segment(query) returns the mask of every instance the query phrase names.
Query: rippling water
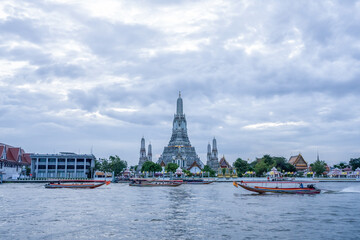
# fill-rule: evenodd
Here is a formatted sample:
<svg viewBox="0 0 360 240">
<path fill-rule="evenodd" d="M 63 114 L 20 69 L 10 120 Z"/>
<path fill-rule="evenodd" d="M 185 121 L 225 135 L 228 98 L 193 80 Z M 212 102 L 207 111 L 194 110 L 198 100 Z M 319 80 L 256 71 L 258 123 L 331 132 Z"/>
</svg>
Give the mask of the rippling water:
<svg viewBox="0 0 360 240">
<path fill-rule="evenodd" d="M 360 239 L 360 183 L 317 183 L 318 188 L 325 189 L 324 193 L 317 195 L 281 195 L 269 194 L 263 195 L 253 194 L 244 190 L 233 187 L 231 183 L 214 183 L 209 185 L 183 185 L 179 187 L 144 188 L 130 187 L 126 184 L 113 184 L 94 189 L 45 189 L 43 184 L 0 184 L 0 239 L 7 239 L 271 239 L 275 238 L 286 239 Z"/>
</svg>

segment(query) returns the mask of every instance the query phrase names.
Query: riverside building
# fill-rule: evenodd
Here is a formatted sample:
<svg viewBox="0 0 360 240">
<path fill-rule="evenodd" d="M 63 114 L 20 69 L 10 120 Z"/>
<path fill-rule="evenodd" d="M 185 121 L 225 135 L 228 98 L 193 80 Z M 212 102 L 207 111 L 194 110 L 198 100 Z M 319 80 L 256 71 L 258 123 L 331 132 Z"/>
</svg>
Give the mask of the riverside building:
<svg viewBox="0 0 360 240">
<path fill-rule="evenodd" d="M 3 180 L 12 179 L 10 178 L 16 179 L 21 175 L 19 174 L 25 173 L 25 170 L 26 166 L 30 166 L 31 159 L 30 158 L 30 154 L 25 152 L 21 147 L 14 147 L 6 144 L 0 143 L 0 174 Z"/>
<path fill-rule="evenodd" d="M 204 165 L 196 153 L 195 148 L 191 146 L 190 140 L 189 140 L 187 132 L 187 124 L 185 116 L 183 112 L 183 101 L 181 97 L 181 93 L 180 92 L 178 97 L 177 102 L 176 114 L 174 114 L 173 126 L 172 131 L 172 135 L 170 140 L 168 146 L 164 147 L 163 153 L 158 160 L 158 164 L 166 165 L 169 163 L 176 163 L 181 168 L 187 169 L 191 167 L 195 161 L 199 167 L 203 168 Z"/>
<path fill-rule="evenodd" d="M 61 152 L 58 154 L 31 154 L 31 172 L 33 177 L 56 178 L 85 178 L 90 177 L 93 169 L 95 165 L 95 156 L 92 154 L 77 154 L 70 152 Z"/>
</svg>

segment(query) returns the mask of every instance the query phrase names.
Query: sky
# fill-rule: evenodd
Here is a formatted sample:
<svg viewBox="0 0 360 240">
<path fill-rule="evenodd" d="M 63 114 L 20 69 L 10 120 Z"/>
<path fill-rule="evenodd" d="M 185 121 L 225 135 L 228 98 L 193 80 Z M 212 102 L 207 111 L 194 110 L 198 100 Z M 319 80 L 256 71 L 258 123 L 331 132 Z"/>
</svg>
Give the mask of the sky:
<svg viewBox="0 0 360 240">
<path fill-rule="evenodd" d="M 153 146 L 153 160 L 157 160 L 170 139 L 178 92 L 182 93 L 190 140 L 202 161 L 206 163 L 207 144 L 216 136 L 220 156 L 224 156 L 231 163 L 240 158 L 251 161 L 266 154 L 288 158 L 301 153 L 308 163 L 315 162 L 318 152 L 321 159 L 332 165 L 360 156 L 360 1 L 270 1 L 233 1 L 155 0 L 151 1 L 87 0 L 49 0 L 45 1 L 1 0 L 0 8 L 0 142 L 19 147 L 30 153 L 57 153 L 63 151 L 79 153 L 92 153 L 98 158 L 106 158 L 116 154 L 133 166 L 138 163 L 141 137 Z"/>
</svg>

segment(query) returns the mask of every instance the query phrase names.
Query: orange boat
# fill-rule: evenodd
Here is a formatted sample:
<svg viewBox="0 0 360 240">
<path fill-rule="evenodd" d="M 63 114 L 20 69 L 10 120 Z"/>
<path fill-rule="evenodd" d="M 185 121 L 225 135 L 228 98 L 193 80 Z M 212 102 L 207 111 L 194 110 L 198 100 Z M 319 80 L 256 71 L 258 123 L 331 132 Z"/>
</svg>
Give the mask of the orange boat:
<svg viewBox="0 0 360 240">
<path fill-rule="evenodd" d="M 59 181 L 57 182 L 51 182 L 47 184 L 45 184 L 45 188 L 89 188 L 91 189 L 99 187 L 105 184 L 108 185 L 110 184 L 110 181 L 105 181 L 93 183 L 89 182 L 81 183 L 62 183 Z"/>
<path fill-rule="evenodd" d="M 315 187 L 313 183 L 314 182 L 294 182 L 292 181 L 288 182 L 278 181 L 280 182 L 253 181 L 245 182 L 247 181 L 235 182 L 234 180 L 233 184 L 235 187 L 239 187 L 239 186 L 249 191 L 251 191 L 256 192 L 260 194 L 267 193 L 272 193 L 293 194 L 318 194 L 322 191 L 321 190 Z M 276 186 L 276 187 L 251 186 L 247 184 L 250 183 L 273 183 L 282 184 L 286 183 L 299 184 L 299 187 L 285 188 Z M 309 184 L 305 187 L 302 185 L 305 183 L 311 183 L 313 184 Z"/>
</svg>

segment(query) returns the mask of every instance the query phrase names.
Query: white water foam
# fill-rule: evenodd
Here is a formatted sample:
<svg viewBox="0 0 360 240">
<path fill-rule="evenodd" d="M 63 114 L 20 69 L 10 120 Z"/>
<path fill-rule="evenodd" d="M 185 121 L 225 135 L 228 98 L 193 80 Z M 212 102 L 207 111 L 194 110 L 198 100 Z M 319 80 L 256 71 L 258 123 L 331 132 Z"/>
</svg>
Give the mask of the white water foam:
<svg viewBox="0 0 360 240">
<path fill-rule="evenodd" d="M 356 187 L 352 186 L 353 187 L 349 187 L 345 188 L 339 192 L 354 193 L 360 193 L 360 186 Z"/>
</svg>

